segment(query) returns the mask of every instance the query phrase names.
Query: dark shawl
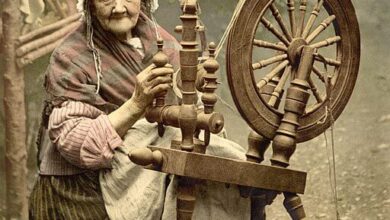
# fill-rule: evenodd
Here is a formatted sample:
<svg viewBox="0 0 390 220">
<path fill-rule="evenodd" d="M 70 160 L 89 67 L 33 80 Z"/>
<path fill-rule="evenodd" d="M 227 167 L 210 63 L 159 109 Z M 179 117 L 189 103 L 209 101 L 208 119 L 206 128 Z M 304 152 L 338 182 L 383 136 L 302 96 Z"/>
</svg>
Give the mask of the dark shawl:
<svg viewBox="0 0 390 220">
<path fill-rule="evenodd" d="M 48 102 L 55 106 L 59 105 L 66 100 L 72 100 L 81 101 L 95 106 L 107 113 L 111 112 L 131 97 L 135 87 L 136 75 L 149 65 L 151 64 L 154 53 L 157 51 L 156 40 L 156 34 L 154 26 L 148 17 L 141 13 L 137 24 L 134 30 L 134 34 L 139 37 L 143 45 L 145 54 L 144 58 L 137 52 L 135 48 L 116 39 L 114 35 L 103 30 L 95 20 L 94 24 L 94 43 L 101 56 L 102 77 L 100 83 L 100 90 L 99 94 L 95 94 L 97 87 L 97 75 L 92 51 L 88 47 L 86 36 L 86 25 L 83 25 L 66 39 L 53 53 L 45 77 L 45 86 L 48 96 Z M 170 63 L 177 69 L 179 66 L 179 57 L 178 53 L 179 45 L 176 40 L 163 29 L 158 27 L 159 32 L 164 41 L 164 51 L 170 59 Z"/>
</svg>

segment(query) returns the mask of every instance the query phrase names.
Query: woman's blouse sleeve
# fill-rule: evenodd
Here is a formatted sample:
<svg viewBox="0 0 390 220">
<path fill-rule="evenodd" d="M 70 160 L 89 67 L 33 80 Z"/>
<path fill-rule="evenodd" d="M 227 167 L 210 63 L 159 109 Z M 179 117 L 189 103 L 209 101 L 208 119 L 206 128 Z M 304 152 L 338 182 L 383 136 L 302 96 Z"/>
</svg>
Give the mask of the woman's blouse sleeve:
<svg viewBox="0 0 390 220">
<path fill-rule="evenodd" d="M 79 167 L 89 169 L 93 169 L 110 168 L 113 155 L 113 150 L 124 143 L 111 124 L 106 114 L 93 106 L 82 102 L 74 101 L 65 101 L 59 108 L 54 108 L 50 116 L 48 129 L 50 138 L 62 156 L 69 162 Z"/>
</svg>

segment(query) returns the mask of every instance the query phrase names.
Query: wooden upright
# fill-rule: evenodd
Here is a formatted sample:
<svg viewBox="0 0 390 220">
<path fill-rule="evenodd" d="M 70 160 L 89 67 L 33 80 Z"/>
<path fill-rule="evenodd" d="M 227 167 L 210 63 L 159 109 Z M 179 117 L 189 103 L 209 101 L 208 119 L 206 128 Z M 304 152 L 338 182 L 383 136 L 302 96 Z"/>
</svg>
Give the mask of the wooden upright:
<svg viewBox="0 0 390 220">
<path fill-rule="evenodd" d="M 287 95 L 284 108 L 285 112 L 283 118 L 274 138 L 272 147 L 273 153 L 271 160 L 273 166 L 288 167 L 290 158 L 296 149 L 296 144 L 297 130 L 299 126 L 299 119 L 304 113 L 310 94 L 308 91 L 310 88 L 308 81 L 312 70 L 314 59 L 315 48 L 308 46 L 302 46 L 300 62 L 296 76 L 287 91 Z M 293 220 L 297 220 L 305 218 L 305 214 L 302 202 L 299 196 L 295 193 L 284 192 L 285 199 L 283 204 Z"/>
<path fill-rule="evenodd" d="M 16 59 L 16 41 L 21 29 L 20 1 L 10 0 L 5 0 L 2 14 L 3 26 L 5 66 L 5 71 L 3 76 L 4 84 L 4 108 L 6 121 L 5 126 L 5 145 L 6 153 L 5 158 L 6 184 L 7 192 L 6 196 L 7 214 L 7 219 L 28 219 L 27 179 L 27 151 L 25 142 L 26 138 L 26 116 L 24 92 L 24 74 L 22 69 L 17 66 Z"/>
</svg>

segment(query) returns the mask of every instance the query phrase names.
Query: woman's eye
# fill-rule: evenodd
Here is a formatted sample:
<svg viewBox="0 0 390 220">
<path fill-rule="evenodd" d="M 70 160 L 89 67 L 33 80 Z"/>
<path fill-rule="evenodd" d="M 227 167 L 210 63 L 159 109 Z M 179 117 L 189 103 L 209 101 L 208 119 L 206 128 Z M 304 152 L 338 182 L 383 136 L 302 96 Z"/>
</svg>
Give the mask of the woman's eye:
<svg viewBox="0 0 390 220">
<path fill-rule="evenodd" d="M 106 4 L 110 4 L 114 2 L 116 0 L 99 0 L 99 2 Z"/>
</svg>

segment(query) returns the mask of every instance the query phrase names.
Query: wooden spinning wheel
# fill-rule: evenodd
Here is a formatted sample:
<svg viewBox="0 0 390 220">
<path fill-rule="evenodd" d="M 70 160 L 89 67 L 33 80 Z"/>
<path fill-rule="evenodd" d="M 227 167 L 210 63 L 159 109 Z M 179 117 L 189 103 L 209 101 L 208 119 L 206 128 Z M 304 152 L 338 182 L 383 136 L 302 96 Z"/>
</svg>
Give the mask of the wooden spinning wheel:
<svg viewBox="0 0 390 220">
<path fill-rule="evenodd" d="M 177 203 L 177 219 L 191 219 L 195 207 L 197 179 L 208 180 L 239 185 L 242 197 L 251 197 L 251 219 L 265 219 L 265 206 L 270 204 L 280 191 L 285 197 L 283 204 L 293 220 L 305 218 L 305 213 L 299 194 L 303 194 L 306 182 L 306 173 L 288 168 L 290 158 L 296 149 L 296 143 L 306 141 L 325 131 L 342 112 L 352 92 L 357 77 L 360 55 L 360 40 L 357 19 L 350 0 L 246 0 L 235 21 L 229 35 L 227 50 L 227 72 L 231 93 L 238 109 L 243 117 L 254 130 L 248 137 L 247 161 L 234 160 L 205 154 L 210 140 L 210 133 L 217 133 L 223 128 L 223 116 L 213 110 L 217 98 L 214 92 L 217 87 L 215 73 L 219 66 L 215 59 L 215 44 L 209 44 L 209 57 L 203 65 L 207 73 L 203 76 L 204 84 L 202 99 L 204 110 L 197 110 L 195 106 L 195 83 L 197 75 L 198 55 L 196 36 L 197 0 L 182 0 L 183 15 L 179 17 L 184 25 L 176 27 L 182 34 L 180 57 L 183 103 L 175 106 L 156 105 L 146 113 L 147 120 L 160 126 L 173 126 L 181 129 L 182 140 L 172 140 L 170 149 L 152 146 L 132 151 L 129 156 L 133 162 L 150 169 L 179 176 Z M 264 160 L 264 153 L 272 142 L 271 166 L 260 163 Z M 205 131 L 204 142 L 196 134 L 200 129 Z"/>
<path fill-rule="evenodd" d="M 296 142 L 303 142 L 311 139 L 323 132 L 331 125 L 331 118 L 327 113 L 328 107 L 335 121 L 346 105 L 354 87 L 358 71 L 360 55 L 360 38 L 357 20 L 352 3 L 348 0 L 303 0 L 299 1 L 289 0 L 285 1 L 261 0 L 247 0 L 233 26 L 228 40 L 227 53 L 227 72 L 231 93 L 238 109 L 243 117 L 254 130 L 265 137 L 272 140 L 283 116 L 283 112 L 278 109 L 279 102 L 283 105 L 284 96 L 282 91 L 288 87 L 298 69 L 300 56 L 303 46 L 315 47 L 314 62 L 311 75 L 308 79 L 312 96 L 299 123 Z M 265 57 L 257 58 L 256 52 L 265 55 Z"/>
</svg>

